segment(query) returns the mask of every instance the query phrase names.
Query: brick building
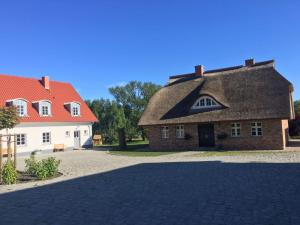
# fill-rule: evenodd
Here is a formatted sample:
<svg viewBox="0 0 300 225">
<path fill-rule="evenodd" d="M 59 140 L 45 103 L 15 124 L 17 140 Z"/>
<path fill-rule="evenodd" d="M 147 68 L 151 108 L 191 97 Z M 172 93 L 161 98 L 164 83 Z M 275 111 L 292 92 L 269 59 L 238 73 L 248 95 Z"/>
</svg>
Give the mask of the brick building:
<svg viewBox="0 0 300 225">
<path fill-rule="evenodd" d="M 273 60 L 255 63 L 253 59 L 245 60 L 245 65 L 206 71 L 205 72 L 203 66 L 195 66 L 195 73 L 171 76 L 167 85 L 160 89 L 151 99 L 139 123 L 147 130 L 151 149 L 196 149 L 200 147 L 209 147 L 214 146 L 226 149 L 285 149 L 288 138 L 288 120 L 294 117 L 294 112 L 292 94 L 294 86 L 275 69 Z"/>
</svg>

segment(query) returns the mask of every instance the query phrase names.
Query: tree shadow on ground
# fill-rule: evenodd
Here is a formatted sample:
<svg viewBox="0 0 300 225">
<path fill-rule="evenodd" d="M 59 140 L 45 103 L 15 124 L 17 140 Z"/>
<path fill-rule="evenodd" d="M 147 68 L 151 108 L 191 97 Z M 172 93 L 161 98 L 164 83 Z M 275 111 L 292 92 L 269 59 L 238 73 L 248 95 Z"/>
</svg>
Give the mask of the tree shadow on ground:
<svg viewBox="0 0 300 225">
<path fill-rule="evenodd" d="M 116 224 L 141 225 L 145 224 L 180 225 L 196 224 L 211 225 L 238 225 L 253 224 L 258 225 L 285 224 L 300 224 L 300 164 L 292 163 L 225 163 L 215 161 L 211 162 L 196 162 L 154 163 L 140 164 L 108 172 L 84 177 L 39 187 L 13 192 L 0 195 L 0 224 L 7 224 L 38 225 L 43 224 L 56 225 L 82 224 L 91 225 L 96 224 L 105 225 Z"/>
</svg>

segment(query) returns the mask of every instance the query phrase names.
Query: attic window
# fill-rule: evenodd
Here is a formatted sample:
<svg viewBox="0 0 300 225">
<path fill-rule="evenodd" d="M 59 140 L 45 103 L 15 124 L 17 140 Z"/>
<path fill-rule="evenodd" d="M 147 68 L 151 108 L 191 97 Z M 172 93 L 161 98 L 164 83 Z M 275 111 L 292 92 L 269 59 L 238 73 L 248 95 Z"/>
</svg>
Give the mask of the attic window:
<svg viewBox="0 0 300 225">
<path fill-rule="evenodd" d="M 11 100 L 8 100 L 7 103 L 9 106 L 13 106 L 16 107 L 17 115 L 21 117 L 23 117 L 27 116 L 27 100 L 23 99 L 15 99 Z"/>
<path fill-rule="evenodd" d="M 69 102 L 64 104 L 68 111 L 70 112 L 71 116 L 75 117 L 80 116 L 80 103 L 78 102 Z"/>
<path fill-rule="evenodd" d="M 38 110 L 40 116 L 43 117 L 51 116 L 52 115 L 51 110 L 51 102 L 48 100 L 41 100 L 33 102 L 33 106 Z"/>
<path fill-rule="evenodd" d="M 208 96 L 203 96 L 197 99 L 197 100 L 192 107 L 192 109 L 214 108 L 220 106 L 214 99 Z"/>
</svg>

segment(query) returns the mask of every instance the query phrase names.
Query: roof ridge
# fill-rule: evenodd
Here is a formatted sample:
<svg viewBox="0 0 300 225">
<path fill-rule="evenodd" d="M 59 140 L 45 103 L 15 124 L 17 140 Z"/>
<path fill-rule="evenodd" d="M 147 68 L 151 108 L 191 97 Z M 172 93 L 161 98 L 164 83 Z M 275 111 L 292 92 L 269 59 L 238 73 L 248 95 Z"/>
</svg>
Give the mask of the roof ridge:
<svg viewBox="0 0 300 225">
<path fill-rule="evenodd" d="M 264 66 L 276 62 L 273 60 L 266 60 L 268 61 L 264 61 L 258 62 L 256 63 L 251 66 L 246 66 L 242 65 L 227 67 L 220 68 L 208 70 L 204 72 L 204 74 L 215 73 L 228 71 L 232 70 L 236 70 L 244 68 L 254 68 L 260 66 Z M 186 77 L 190 77 L 195 75 L 195 73 L 187 73 L 185 74 L 181 74 L 169 76 L 169 79 L 173 79 Z"/>
<path fill-rule="evenodd" d="M 15 78 L 20 79 L 26 79 L 30 80 L 41 81 L 41 78 L 28 77 L 15 75 L 7 74 L 0 74 L 0 78 L 2 76 Z M 50 80 L 50 82 L 60 83 L 67 84 L 71 84 L 68 82 L 66 82 L 54 80 Z"/>
</svg>

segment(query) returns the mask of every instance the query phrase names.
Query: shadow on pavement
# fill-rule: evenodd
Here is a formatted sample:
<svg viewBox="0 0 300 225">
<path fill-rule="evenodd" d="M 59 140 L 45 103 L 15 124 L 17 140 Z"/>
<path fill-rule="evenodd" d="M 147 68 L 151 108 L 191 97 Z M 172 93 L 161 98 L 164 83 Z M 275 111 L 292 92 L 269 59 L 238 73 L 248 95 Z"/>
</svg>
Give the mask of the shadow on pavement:
<svg viewBox="0 0 300 225">
<path fill-rule="evenodd" d="M 30 189 L 13 192 L 0 195 L 0 224 L 7 224 L 38 225 L 43 224 L 56 225 L 82 224 L 91 225 L 95 224 L 104 225 L 116 224 L 141 225 L 147 224 L 178 225 L 198 224 L 209 225 L 241 225 L 250 224 L 261 225 L 300 224 L 300 164 L 292 163 L 224 163 L 215 161 L 211 162 L 152 163 L 137 165 L 112 171 Z"/>
</svg>

